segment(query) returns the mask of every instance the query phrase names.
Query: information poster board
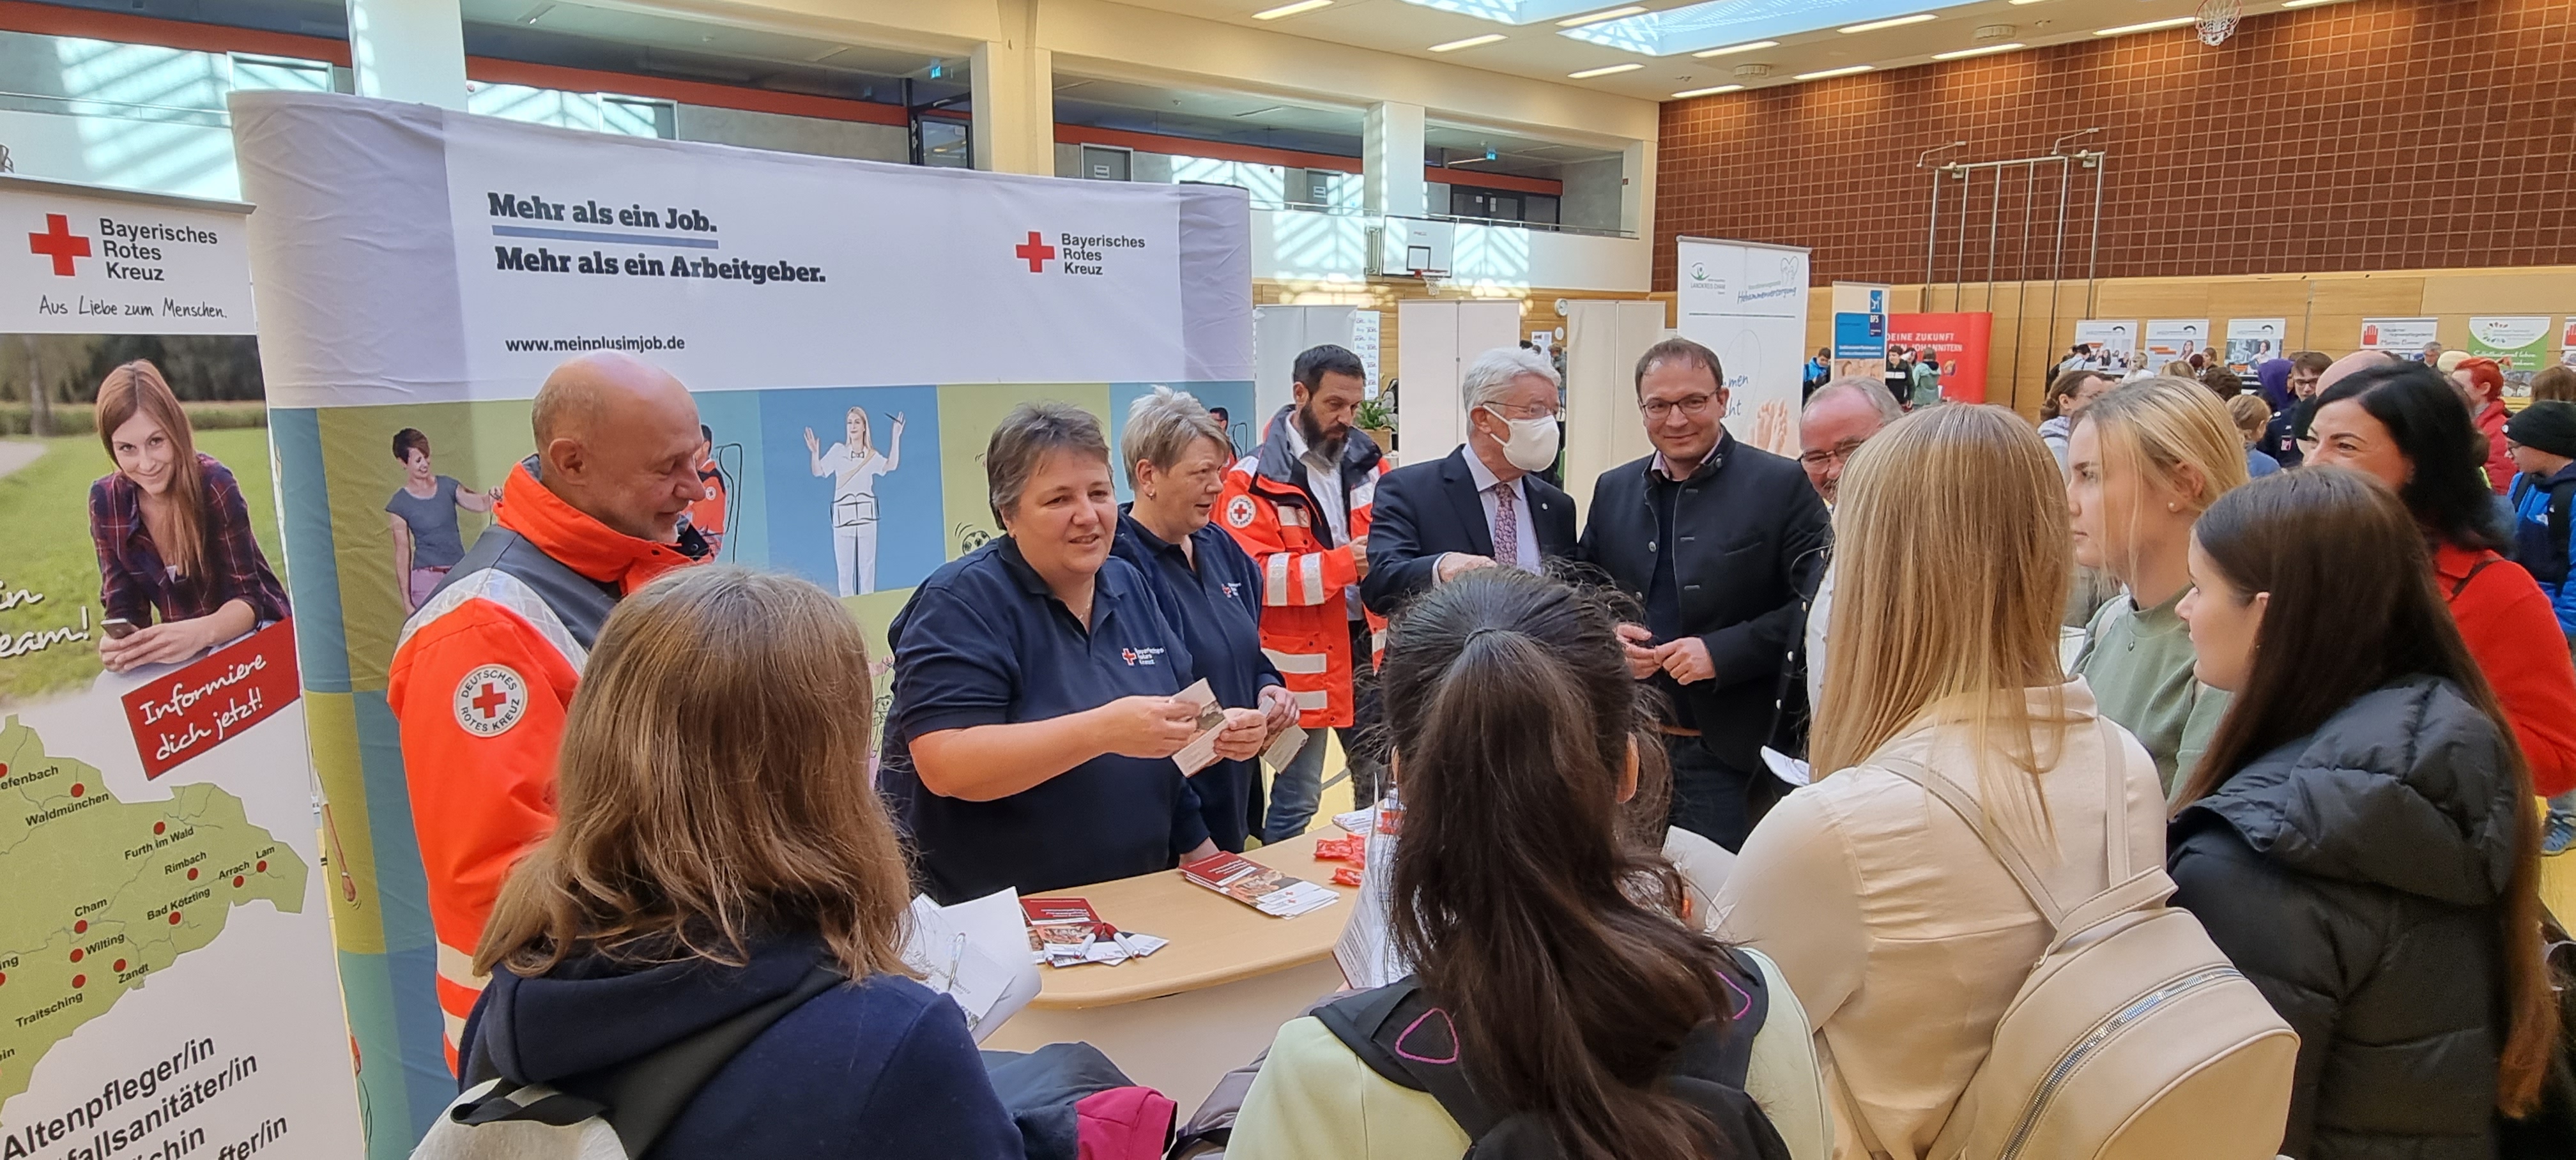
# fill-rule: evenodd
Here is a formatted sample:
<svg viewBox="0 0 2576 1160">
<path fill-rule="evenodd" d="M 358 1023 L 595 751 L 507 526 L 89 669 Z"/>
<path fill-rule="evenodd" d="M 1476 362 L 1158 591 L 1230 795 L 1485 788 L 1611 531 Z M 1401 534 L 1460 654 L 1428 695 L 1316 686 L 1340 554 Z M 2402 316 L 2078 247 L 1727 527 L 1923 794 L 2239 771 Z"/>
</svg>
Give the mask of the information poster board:
<svg viewBox="0 0 2576 1160">
<path fill-rule="evenodd" d="M 306 639 L 302 669 L 307 694 L 355 707 L 314 728 L 316 764 L 356 874 L 340 937 L 383 949 L 351 987 L 353 1020 L 376 1113 L 369 1149 L 378 1160 L 402 1156 L 454 1092 L 436 987 L 475 985 L 461 949 L 434 941 L 397 730 L 384 701 L 388 666 L 413 599 L 398 578 L 385 507 L 406 476 L 388 449 L 404 430 L 427 440 L 438 471 L 475 490 L 495 486 L 529 453 L 531 397 L 552 368 L 585 350 L 623 349 L 669 370 L 693 391 L 708 436 L 698 471 L 712 493 L 689 517 L 718 540 L 718 558 L 794 573 L 838 594 L 883 658 L 885 626 L 931 570 L 997 536 L 982 456 L 995 423 L 1026 400 L 1060 399 L 1102 416 L 1116 450 L 1131 403 L 1163 384 L 1252 417 L 1249 201 L 1236 187 L 1083 181 L 875 163 L 562 130 L 348 96 L 263 92 L 232 97 L 245 191 L 260 204 L 251 238 L 297 602 L 332 608 L 332 633 Z"/>
<path fill-rule="evenodd" d="M 1685 237 L 1677 239 L 1679 334 L 1707 346 L 1718 355 L 1729 396 L 1727 424 L 1736 437 L 1765 450 L 1795 455 L 1795 415 L 1801 396 L 1810 266 L 1807 248 Z"/>
<path fill-rule="evenodd" d="M 2552 316 L 2475 316 L 2470 319 L 2467 349 L 2471 355 L 2496 360 L 2506 379 L 2505 394 L 2509 397 L 2528 397 L 2531 377 L 2548 361 L 2550 340 L 2553 336 Z"/>
<path fill-rule="evenodd" d="M 1888 317 L 1888 345 L 1930 352 L 1939 359 L 1941 396 L 1944 401 L 1976 403 L 1986 402 L 1993 316 L 1990 312 L 1898 314 Z"/>
<path fill-rule="evenodd" d="M 234 1155 L 339 1160 L 358 1151 L 363 1133 L 326 905 L 346 876 L 320 843 L 296 650 L 296 608 L 286 590 L 241 206 L 0 177 L 0 270 L 0 629 L 0 1138 L 0 1155 L 36 1160 Z M 146 495 L 157 497 L 172 534 L 157 541 L 142 515 Z"/>
<path fill-rule="evenodd" d="M 2167 362 L 2187 361 L 2195 355 L 2210 356 L 2208 319 L 2165 319 L 2148 321 L 2145 328 L 2146 366 L 2160 371 Z"/>
<path fill-rule="evenodd" d="M 2078 320 L 2075 326 L 2075 344 L 2089 347 L 2093 353 L 2089 361 L 2092 366 L 2122 374 L 2137 364 L 2138 356 L 2139 325 L 2133 320 L 2087 320 Z"/>
<path fill-rule="evenodd" d="M 2437 341 L 2438 319 L 2429 317 L 2384 317 L 2363 319 L 2357 349 L 2383 351 L 2396 354 L 2416 361 L 2422 361 L 2426 348 Z"/>
<path fill-rule="evenodd" d="M 2235 318 L 2228 321 L 2224 361 L 2230 370 L 2242 376 L 2250 375 L 2265 361 L 2286 357 L 2286 318 Z"/>
</svg>

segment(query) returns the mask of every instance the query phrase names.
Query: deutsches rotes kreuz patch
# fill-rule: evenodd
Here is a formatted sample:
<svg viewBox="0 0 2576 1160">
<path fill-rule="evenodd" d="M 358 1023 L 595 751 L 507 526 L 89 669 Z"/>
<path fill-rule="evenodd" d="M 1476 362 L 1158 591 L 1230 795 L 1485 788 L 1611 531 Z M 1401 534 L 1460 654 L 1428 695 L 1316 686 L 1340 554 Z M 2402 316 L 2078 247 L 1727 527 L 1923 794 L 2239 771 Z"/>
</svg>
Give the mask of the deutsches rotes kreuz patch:
<svg viewBox="0 0 2576 1160">
<path fill-rule="evenodd" d="M 528 692 L 524 681 L 518 673 L 505 665 L 491 664 L 472 669 L 460 682 L 453 695 L 453 710 L 459 727 L 478 737 L 493 737 L 508 731 L 524 717 L 528 701 Z"/>
<path fill-rule="evenodd" d="M 1250 496 L 1238 495 L 1229 502 L 1226 509 L 1226 517 L 1228 524 L 1237 529 L 1248 529 L 1253 523 L 1256 513 L 1254 502 Z"/>
</svg>

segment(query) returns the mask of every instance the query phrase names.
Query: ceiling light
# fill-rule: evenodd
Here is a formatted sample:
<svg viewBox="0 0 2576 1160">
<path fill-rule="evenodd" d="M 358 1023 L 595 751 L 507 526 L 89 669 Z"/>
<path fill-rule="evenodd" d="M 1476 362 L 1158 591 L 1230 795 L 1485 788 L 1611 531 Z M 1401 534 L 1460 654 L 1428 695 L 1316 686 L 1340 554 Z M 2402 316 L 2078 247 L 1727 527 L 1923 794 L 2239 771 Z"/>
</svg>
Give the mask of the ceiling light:
<svg viewBox="0 0 2576 1160">
<path fill-rule="evenodd" d="M 1799 74 L 1793 78 L 1800 81 L 1810 81 L 1844 76 L 1873 71 L 1875 65 L 1862 64 Z"/>
<path fill-rule="evenodd" d="M 2010 3 L 2017 6 L 2031 4 L 2041 2 L 2041 0 L 2009 0 Z"/>
<path fill-rule="evenodd" d="M 1644 5 L 1629 5 L 1560 20 L 1555 23 L 1562 27 L 1573 28 L 1638 14 L 1648 11 Z"/>
<path fill-rule="evenodd" d="M 1764 40 L 1721 47 L 1692 53 L 1694 58 L 1706 58 L 1776 47 L 1780 44 L 1775 40 Z"/>
<path fill-rule="evenodd" d="M 2315 6 L 2335 2 L 2335 0 L 2287 0 L 2279 6 L 2285 9 L 2294 9 Z"/>
<path fill-rule="evenodd" d="M 1741 90 L 1745 86 L 1738 84 L 1727 84 L 1718 86 L 1683 91 L 1672 94 L 1675 99 L 1686 99 L 1727 93 Z"/>
<path fill-rule="evenodd" d="M 1911 15 L 1841 27 L 1837 31 L 1847 34 L 1862 33 L 1929 21 L 1937 18 L 1933 13 L 1919 13 Z"/>
<path fill-rule="evenodd" d="M 1587 79 L 1636 70 L 1645 67 L 1642 63 L 1631 62 L 1578 71 L 1568 74 L 1570 79 Z"/>
<path fill-rule="evenodd" d="M 1492 43 L 1508 39 L 1504 34 L 1490 33 L 1430 46 L 1429 51 L 1436 53 L 1443 53 Z"/>
<path fill-rule="evenodd" d="M 2196 23 L 2198 18 L 2194 16 L 2181 16 L 2154 21 L 2097 30 L 2092 34 L 2098 36 L 2112 36 L 2178 27 Z"/>
<path fill-rule="evenodd" d="M 1934 54 L 1934 59 L 1946 61 L 2022 49 L 2027 46 L 2020 43 L 2005 43 Z"/>
<path fill-rule="evenodd" d="M 1335 0 L 1296 0 L 1296 1 L 1251 14 L 1253 19 L 1267 21 L 1286 17 L 1322 8 L 1331 5 Z"/>
</svg>

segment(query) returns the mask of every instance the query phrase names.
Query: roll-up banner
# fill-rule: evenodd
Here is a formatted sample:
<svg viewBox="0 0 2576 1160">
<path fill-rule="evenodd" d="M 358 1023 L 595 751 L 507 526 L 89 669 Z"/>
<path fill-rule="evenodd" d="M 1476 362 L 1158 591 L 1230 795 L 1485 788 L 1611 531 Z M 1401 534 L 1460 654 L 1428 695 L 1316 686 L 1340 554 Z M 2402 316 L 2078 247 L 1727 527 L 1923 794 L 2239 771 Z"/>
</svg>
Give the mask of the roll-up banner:
<svg viewBox="0 0 2576 1160">
<path fill-rule="evenodd" d="M 1737 438 L 1777 454 L 1797 454 L 1795 416 L 1800 403 L 1809 294 L 1809 249 L 1682 236 L 1677 241 L 1679 334 L 1708 347 L 1718 355 L 1729 396 L 1727 425 Z"/>
<path fill-rule="evenodd" d="M 324 899 L 346 879 L 320 842 L 284 559 L 252 309 L 243 206 L 0 176 L 0 542 L 0 888 L 0 1155 L 15 1160 L 247 1155 L 337 1160 L 358 1150 L 363 1132 Z"/>
<path fill-rule="evenodd" d="M 1888 315 L 1888 344 L 1918 351 L 1918 359 L 1927 353 L 1938 360 L 1941 399 L 1950 402 L 1983 403 L 1987 397 L 1993 314 L 1981 312 Z"/>
<path fill-rule="evenodd" d="M 395 520 L 418 540 L 470 544 L 491 518 L 481 497 L 531 452 L 530 399 L 553 367 L 585 351 L 621 349 L 670 370 L 693 391 L 707 434 L 698 471 L 710 494 L 688 517 L 727 560 L 793 572 L 839 594 L 883 656 L 883 627 L 932 569 L 996 535 L 981 457 L 993 425 L 1021 401 L 1052 397 L 1101 415 L 1115 443 L 1131 402 L 1165 384 L 1265 426 L 1253 408 L 1248 195 L 1232 187 L 1083 181 L 884 164 L 560 130 L 347 96 L 259 92 L 232 98 L 244 190 L 260 207 L 249 232 L 287 509 L 286 551 L 305 622 L 301 672 L 308 699 L 333 707 L 314 724 L 315 760 L 355 888 L 334 902 L 377 1158 L 400 1156 L 454 1092 L 434 989 L 437 965 L 398 735 L 386 703 L 387 670 L 404 620 L 436 577 L 398 574 Z"/>
</svg>

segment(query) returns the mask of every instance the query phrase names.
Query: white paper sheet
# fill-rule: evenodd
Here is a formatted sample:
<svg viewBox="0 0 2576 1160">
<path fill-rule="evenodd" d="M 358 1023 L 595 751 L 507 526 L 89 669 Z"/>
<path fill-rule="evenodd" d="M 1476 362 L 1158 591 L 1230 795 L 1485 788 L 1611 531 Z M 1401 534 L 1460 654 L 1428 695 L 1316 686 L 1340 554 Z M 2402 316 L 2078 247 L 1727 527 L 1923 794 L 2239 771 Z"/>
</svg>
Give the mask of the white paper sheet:
<svg viewBox="0 0 2576 1160">
<path fill-rule="evenodd" d="M 1786 756 L 1766 746 L 1759 751 L 1766 768 L 1777 778 L 1790 786 L 1806 786 L 1812 783 L 1812 772 L 1808 761 Z"/>
<path fill-rule="evenodd" d="M 976 1041 L 981 1042 L 1035 997 L 1042 986 L 1038 970 L 1026 958 L 1028 938 L 1016 890 L 1007 890 L 944 908 L 920 895 L 912 901 L 904 960 L 923 975 L 923 984 L 950 996 L 963 1010 Z"/>
</svg>

